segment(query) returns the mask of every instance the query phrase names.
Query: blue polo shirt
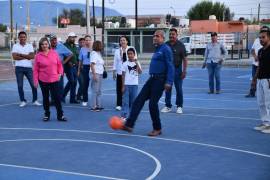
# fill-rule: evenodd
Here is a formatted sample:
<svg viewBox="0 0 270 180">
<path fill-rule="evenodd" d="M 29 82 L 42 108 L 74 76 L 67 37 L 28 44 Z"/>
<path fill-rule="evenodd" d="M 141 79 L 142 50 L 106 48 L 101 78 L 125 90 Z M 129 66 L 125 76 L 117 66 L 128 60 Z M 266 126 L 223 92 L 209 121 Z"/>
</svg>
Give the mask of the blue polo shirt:
<svg viewBox="0 0 270 180">
<path fill-rule="evenodd" d="M 79 61 L 81 61 L 83 65 L 90 65 L 90 49 L 85 47 L 82 47 L 79 54 Z"/>
<path fill-rule="evenodd" d="M 63 64 L 64 59 L 73 53 L 65 46 L 61 43 L 58 42 L 56 48 L 54 49 L 58 54 Z"/>
<path fill-rule="evenodd" d="M 167 76 L 166 83 L 173 85 L 174 72 L 173 59 L 173 55 L 172 51 L 170 47 L 164 43 L 158 46 L 157 46 L 155 50 L 150 63 L 149 74 L 163 74 Z"/>
</svg>

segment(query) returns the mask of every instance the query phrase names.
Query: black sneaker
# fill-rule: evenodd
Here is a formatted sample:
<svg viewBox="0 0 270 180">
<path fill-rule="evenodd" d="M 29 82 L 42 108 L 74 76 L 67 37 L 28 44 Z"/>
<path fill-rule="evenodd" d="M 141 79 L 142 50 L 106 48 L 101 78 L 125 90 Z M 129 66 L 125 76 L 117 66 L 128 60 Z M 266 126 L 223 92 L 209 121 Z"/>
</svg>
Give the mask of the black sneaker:
<svg viewBox="0 0 270 180">
<path fill-rule="evenodd" d="M 60 117 L 57 118 L 58 121 L 62 121 L 66 122 L 67 120 L 67 118 L 63 116 L 62 117 L 58 118 Z"/>
<path fill-rule="evenodd" d="M 90 108 L 91 111 L 97 112 L 101 111 L 100 108 L 96 107 L 94 108 Z"/>
<path fill-rule="evenodd" d="M 245 97 L 247 98 L 254 97 L 256 96 L 252 94 L 247 94 Z"/>
</svg>

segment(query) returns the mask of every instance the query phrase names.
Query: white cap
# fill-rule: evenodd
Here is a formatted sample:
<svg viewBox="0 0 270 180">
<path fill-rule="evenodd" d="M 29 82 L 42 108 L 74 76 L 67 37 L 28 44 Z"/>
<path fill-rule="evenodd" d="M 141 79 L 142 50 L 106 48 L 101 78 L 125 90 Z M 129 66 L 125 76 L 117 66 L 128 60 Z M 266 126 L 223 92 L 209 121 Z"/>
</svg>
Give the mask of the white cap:
<svg viewBox="0 0 270 180">
<path fill-rule="evenodd" d="M 70 32 L 68 35 L 68 37 L 77 37 L 75 33 L 74 32 Z"/>
</svg>

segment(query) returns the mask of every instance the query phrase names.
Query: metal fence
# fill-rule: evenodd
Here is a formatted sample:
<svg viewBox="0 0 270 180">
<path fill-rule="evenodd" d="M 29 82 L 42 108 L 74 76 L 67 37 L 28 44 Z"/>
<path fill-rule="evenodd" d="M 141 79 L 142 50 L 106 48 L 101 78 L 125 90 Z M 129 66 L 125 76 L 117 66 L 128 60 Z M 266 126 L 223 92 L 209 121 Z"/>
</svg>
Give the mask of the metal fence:
<svg viewBox="0 0 270 180">
<path fill-rule="evenodd" d="M 230 47 L 226 46 L 228 50 L 228 54 L 227 59 L 237 60 L 242 59 L 248 59 L 250 56 L 250 51 L 253 43 L 255 39 L 258 35 L 258 33 L 232 33 L 233 37 Z M 152 34 L 147 35 L 143 34 L 133 34 L 131 35 L 127 35 L 130 41 L 130 45 L 135 47 L 137 51 L 140 58 L 144 60 L 149 60 L 154 49 L 153 42 Z M 107 35 L 103 38 L 99 35 L 93 36 L 92 34 L 92 39 L 100 40 L 104 39 L 104 59 L 109 62 L 113 59 L 114 52 L 118 47 L 119 39 L 120 35 Z M 0 51 L 0 59 L 6 59 L 10 58 L 10 51 L 12 44 L 16 42 L 16 37 L 14 42 L 10 41 L 10 34 L 5 34 L 5 36 L 1 36 L 0 39 L 1 44 L 0 45 L 1 50 Z M 189 60 L 203 60 L 204 49 L 200 47 L 200 48 L 194 46 L 191 50 L 188 56 Z M 45 34 L 37 33 L 30 33 L 28 36 L 28 41 L 36 46 L 38 45 L 38 42 L 41 37 L 44 37 Z M 67 34 L 55 34 L 60 42 L 65 42 L 67 38 Z M 197 36 L 203 36 L 206 34 L 193 34 L 188 37 Z M 76 40 L 85 35 L 83 34 L 77 34 L 78 38 Z M 204 44 L 211 41 L 208 39 L 201 43 Z M 168 34 L 166 34 L 166 40 L 168 40 Z M 179 36 L 179 39 L 185 36 L 181 35 L 183 36 Z M 191 44 L 193 42 L 188 42 Z"/>
</svg>

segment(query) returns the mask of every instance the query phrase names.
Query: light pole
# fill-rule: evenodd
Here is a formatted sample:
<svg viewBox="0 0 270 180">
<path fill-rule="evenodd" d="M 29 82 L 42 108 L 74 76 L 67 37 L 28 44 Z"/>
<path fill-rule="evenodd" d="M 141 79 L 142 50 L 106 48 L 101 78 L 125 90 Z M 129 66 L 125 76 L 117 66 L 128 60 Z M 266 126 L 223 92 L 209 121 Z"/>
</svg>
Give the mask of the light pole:
<svg viewBox="0 0 270 180">
<path fill-rule="evenodd" d="M 86 0 L 86 19 L 87 23 L 86 21 L 87 25 L 86 30 L 86 34 L 89 34 L 90 32 L 90 11 L 89 4 L 89 0 Z"/>
<path fill-rule="evenodd" d="M 27 31 L 29 36 L 30 31 L 30 3 L 29 0 L 27 0 Z M 28 37 L 30 37 L 28 36 Z"/>
<path fill-rule="evenodd" d="M 13 44 L 13 0 L 10 0 L 10 33 L 11 47 Z"/>
<path fill-rule="evenodd" d="M 170 5 L 170 9 L 172 9 L 174 14 L 175 17 L 175 9 L 171 6 Z"/>
</svg>

